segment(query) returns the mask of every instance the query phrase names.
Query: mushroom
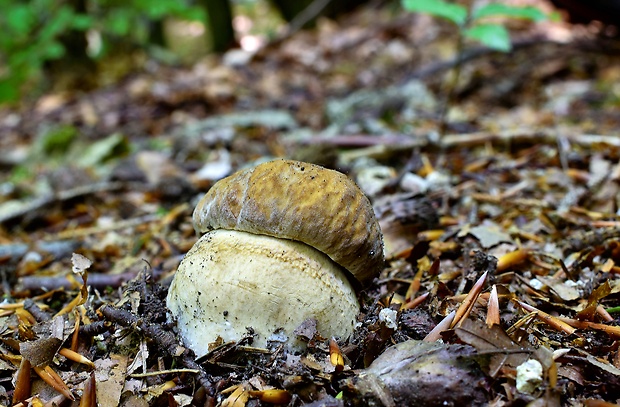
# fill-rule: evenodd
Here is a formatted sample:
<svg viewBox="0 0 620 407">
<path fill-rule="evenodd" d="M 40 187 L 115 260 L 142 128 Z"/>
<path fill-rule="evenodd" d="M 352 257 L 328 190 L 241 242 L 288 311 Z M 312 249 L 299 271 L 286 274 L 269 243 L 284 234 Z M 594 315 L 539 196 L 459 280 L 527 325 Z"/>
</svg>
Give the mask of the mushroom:
<svg viewBox="0 0 620 407">
<path fill-rule="evenodd" d="M 288 160 L 274 160 L 236 173 L 217 182 L 199 202 L 193 214 L 194 228 L 200 233 L 205 233 L 190 250 L 180 264 L 167 296 L 167 306 L 176 319 L 178 328 L 186 345 L 199 357 L 209 352 L 209 344 L 217 340 L 232 341 L 242 339 L 252 327 L 255 346 L 266 346 L 269 340 L 287 341 L 289 349 L 298 350 L 303 348 L 303 343 L 294 337 L 294 330 L 307 319 L 316 318 L 318 332 L 323 336 L 348 337 L 353 331 L 359 308 L 354 287 L 368 284 L 383 266 L 383 244 L 380 228 L 368 199 L 352 180 L 341 173 L 312 164 Z M 353 277 L 359 283 L 350 283 Z"/>
</svg>

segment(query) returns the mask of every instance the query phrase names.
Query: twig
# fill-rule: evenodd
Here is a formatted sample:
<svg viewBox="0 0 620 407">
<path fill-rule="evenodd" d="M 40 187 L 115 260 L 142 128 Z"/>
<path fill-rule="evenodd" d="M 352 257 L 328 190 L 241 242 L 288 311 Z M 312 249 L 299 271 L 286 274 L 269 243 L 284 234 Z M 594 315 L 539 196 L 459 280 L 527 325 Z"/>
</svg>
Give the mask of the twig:
<svg viewBox="0 0 620 407">
<path fill-rule="evenodd" d="M 44 241 L 39 241 L 32 244 L 20 243 L 0 244 L 0 259 L 9 259 L 12 261 L 17 261 L 23 257 L 29 250 L 51 254 L 55 259 L 59 259 L 65 256 L 67 256 L 80 247 L 81 243 L 76 240 L 58 240 Z"/>
<path fill-rule="evenodd" d="M 41 309 L 32 299 L 29 298 L 23 301 L 23 307 L 26 311 L 30 312 L 37 322 L 41 322 L 48 321 L 52 319 L 52 314 L 49 313 Z"/>
<path fill-rule="evenodd" d="M 142 330 L 145 336 L 153 340 L 159 348 L 172 357 L 179 357 L 182 363 L 186 368 L 198 371 L 198 381 L 206 388 L 210 388 L 210 383 L 205 372 L 199 364 L 195 362 L 193 352 L 180 346 L 175 335 L 168 331 L 158 324 L 150 322 L 136 316 L 130 312 L 107 305 L 103 305 L 99 310 L 105 318 L 121 326 L 126 327 L 135 326 Z"/>
<path fill-rule="evenodd" d="M 95 336 L 103 333 L 109 329 L 109 325 L 112 325 L 107 321 L 98 321 L 85 325 L 80 326 L 79 331 L 79 335 L 91 336 Z"/>
<path fill-rule="evenodd" d="M 405 81 L 409 81 L 412 79 L 422 79 L 453 68 L 459 65 L 467 62 L 487 55 L 493 53 L 499 53 L 499 51 L 483 46 L 479 46 L 463 51 L 461 55 L 457 55 L 453 58 L 448 60 L 432 63 L 422 67 L 408 75 Z M 529 38 L 521 41 L 516 41 L 512 43 L 513 50 L 535 46 L 543 43 L 556 44 L 561 45 L 563 44 L 544 38 L 537 37 L 533 38 Z"/>
<path fill-rule="evenodd" d="M 62 288 L 67 289 L 76 288 L 75 283 L 71 281 L 65 275 L 52 277 L 44 276 L 25 276 L 20 278 L 19 282 L 22 288 L 26 290 L 35 290 L 40 289 L 53 290 Z M 123 283 L 132 279 L 137 275 L 137 272 L 127 272 L 120 274 L 88 273 L 88 285 L 92 287 L 99 288 L 111 287 L 115 288 L 120 287 Z"/>
<path fill-rule="evenodd" d="M 534 143 L 539 144 L 544 143 L 557 145 L 559 139 L 563 137 L 570 143 L 588 147 L 595 145 L 620 148 L 620 138 L 612 135 L 576 134 L 570 134 L 558 135 L 557 131 L 543 130 L 520 129 L 495 133 L 487 132 L 479 132 L 475 133 L 446 135 L 439 143 L 446 148 L 467 147 L 477 145 L 483 145 L 487 143 Z"/>
<path fill-rule="evenodd" d="M 402 134 L 395 134 L 378 136 L 370 134 L 353 134 L 349 135 L 323 136 L 314 136 L 296 142 L 296 143 L 308 145 L 323 144 L 340 147 L 366 147 L 388 145 L 395 145 L 400 147 L 404 146 L 412 148 L 425 146 L 429 144 L 427 137 L 414 136 Z"/>
<path fill-rule="evenodd" d="M 124 187 L 124 183 L 118 182 L 104 182 L 81 186 L 57 193 L 57 194 L 48 195 L 25 202 L 16 209 L 0 215 L 0 224 L 12 220 L 22 217 L 30 213 L 38 210 L 46 206 L 54 203 L 67 201 L 75 198 L 94 194 L 99 192 L 117 190 Z"/>
<path fill-rule="evenodd" d="M 289 37 L 293 34 L 301 29 L 305 25 L 313 19 L 317 17 L 321 12 L 332 0 L 315 0 L 310 4 L 302 11 L 293 18 L 286 28 L 285 32 L 282 35 L 278 40 L 281 41 Z"/>
<path fill-rule="evenodd" d="M 620 137 L 615 135 L 579 134 L 558 134 L 558 131 L 548 130 L 541 130 L 526 128 L 496 132 L 481 131 L 473 133 L 453 134 L 447 134 L 442 139 L 434 140 L 428 137 L 414 137 L 402 134 L 396 134 L 384 136 L 369 135 L 363 134 L 339 135 L 331 137 L 315 137 L 310 139 L 297 141 L 298 144 L 325 144 L 340 147 L 382 147 L 394 149 L 432 147 L 446 149 L 478 146 L 490 143 L 496 144 L 529 143 L 558 145 L 559 140 L 581 146 L 590 147 L 597 145 L 608 147 L 620 148 Z"/>
<path fill-rule="evenodd" d="M 557 330 L 565 333 L 569 335 L 575 333 L 576 329 L 560 319 L 549 314 L 521 301 L 516 301 L 517 304 L 526 311 L 535 313 L 536 317 L 551 327 Z"/>
</svg>

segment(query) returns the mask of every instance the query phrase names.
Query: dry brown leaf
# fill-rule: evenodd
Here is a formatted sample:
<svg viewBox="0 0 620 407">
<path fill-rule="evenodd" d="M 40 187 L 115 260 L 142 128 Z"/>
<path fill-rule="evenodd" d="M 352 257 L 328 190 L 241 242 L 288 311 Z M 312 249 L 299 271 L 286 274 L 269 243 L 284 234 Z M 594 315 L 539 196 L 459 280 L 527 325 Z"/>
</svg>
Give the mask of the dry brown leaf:
<svg viewBox="0 0 620 407">
<path fill-rule="evenodd" d="M 108 359 L 99 359 L 95 361 L 96 370 L 95 374 L 97 386 L 96 391 L 96 396 L 97 400 L 100 405 L 111 406 L 119 404 L 121 395 L 125 382 L 128 357 L 126 355 L 112 354 Z"/>
</svg>

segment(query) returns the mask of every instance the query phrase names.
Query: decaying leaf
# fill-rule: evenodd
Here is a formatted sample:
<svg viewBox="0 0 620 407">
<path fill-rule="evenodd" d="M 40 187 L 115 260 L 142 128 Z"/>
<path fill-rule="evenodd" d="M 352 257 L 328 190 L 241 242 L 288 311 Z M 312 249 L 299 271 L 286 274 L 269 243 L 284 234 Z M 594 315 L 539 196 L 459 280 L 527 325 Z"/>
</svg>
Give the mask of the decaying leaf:
<svg viewBox="0 0 620 407">
<path fill-rule="evenodd" d="M 490 356 L 489 371 L 490 377 L 495 377 L 503 365 L 508 365 L 514 368 L 527 360 L 534 351 L 527 346 L 521 346 L 513 341 L 499 326 L 495 325 L 489 328 L 488 326 L 478 321 L 470 320 L 465 320 L 455 331 L 456 335 L 465 343 L 474 347 L 481 354 Z"/>
<path fill-rule="evenodd" d="M 513 243 L 511 236 L 500 228 L 499 226 L 494 224 L 491 222 L 486 221 L 481 225 L 472 227 L 468 229 L 468 232 L 478 239 L 484 248 L 489 248 L 501 243 L 505 242 L 509 243 Z"/>
<path fill-rule="evenodd" d="M 97 385 L 96 388 L 96 399 L 100 405 L 118 405 L 121 397 L 121 393 L 125 384 L 127 364 L 128 358 L 123 355 L 112 354 L 108 359 L 99 359 L 95 361 L 96 366 L 95 375 Z"/>
<path fill-rule="evenodd" d="M 483 383 L 486 379 L 475 361 L 476 351 L 472 347 L 461 345 L 446 345 L 436 342 L 427 342 L 410 340 L 396 345 L 388 349 L 367 368 L 356 377 L 347 380 L 345 385 L 354 405 L 376 405 L 393 406 L 416 405 L 439 405 L 447 403 L 453 405 L 482 405 L 486 399 Z"/>
<path fill-rule="evenodd" d="M 20 345 L 20 352 L 22 356 L 29 360 L 33 367 L 43 367 L 52 363 L 52 361 L 59 349 L 62 343 L 60 339 L 52 337 L 48 338 L 43 338 L 27 342 L 22 342 Z"/>
</svg>

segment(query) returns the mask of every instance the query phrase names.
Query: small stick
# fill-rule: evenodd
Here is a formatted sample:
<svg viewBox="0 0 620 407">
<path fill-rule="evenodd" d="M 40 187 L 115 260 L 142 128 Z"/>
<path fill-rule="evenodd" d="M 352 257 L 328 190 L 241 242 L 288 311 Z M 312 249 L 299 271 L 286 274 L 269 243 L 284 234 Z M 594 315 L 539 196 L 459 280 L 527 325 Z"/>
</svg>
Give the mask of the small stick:
<svg viewBox="0 0 620 407">
<path fill-rule="evenodd" d="M 23 303 L 23 308 L 29 312 L 38 322 L 43 322 L 48 321 L 52 319 L 52 315 L 47 312 L 43 310 L 31 299 L 26 299 Z"/>
<path fill-rule="evenodd" d="M 537 318 L 544 322 L 548 325 L 555 329 L 563 332 L 567 334 L 572 334 L 577 330 L 569 325 L 569 324 L 538 309 L 520 301 L 516 302 L 525 310 L 529 312 L 535 312 Z"/>
<path fill-rule="evenodd" d="M 44 276 L 25 276 L 19 279 L 22 289 L 27 290 L 39 290 L 43 288 L 49 290 L 53 290 L 62 288 L 67 289 L 77 288 L 74 283 L 67 278 L 67 275 L 50 277 Z M 108 287 L 118 288 L 125 282 L 134 278 L 138 272 L 127 272 L 120 274 L 88 273 L 88 282 L 89 286 L 100 289 Z"/>
</svg>

